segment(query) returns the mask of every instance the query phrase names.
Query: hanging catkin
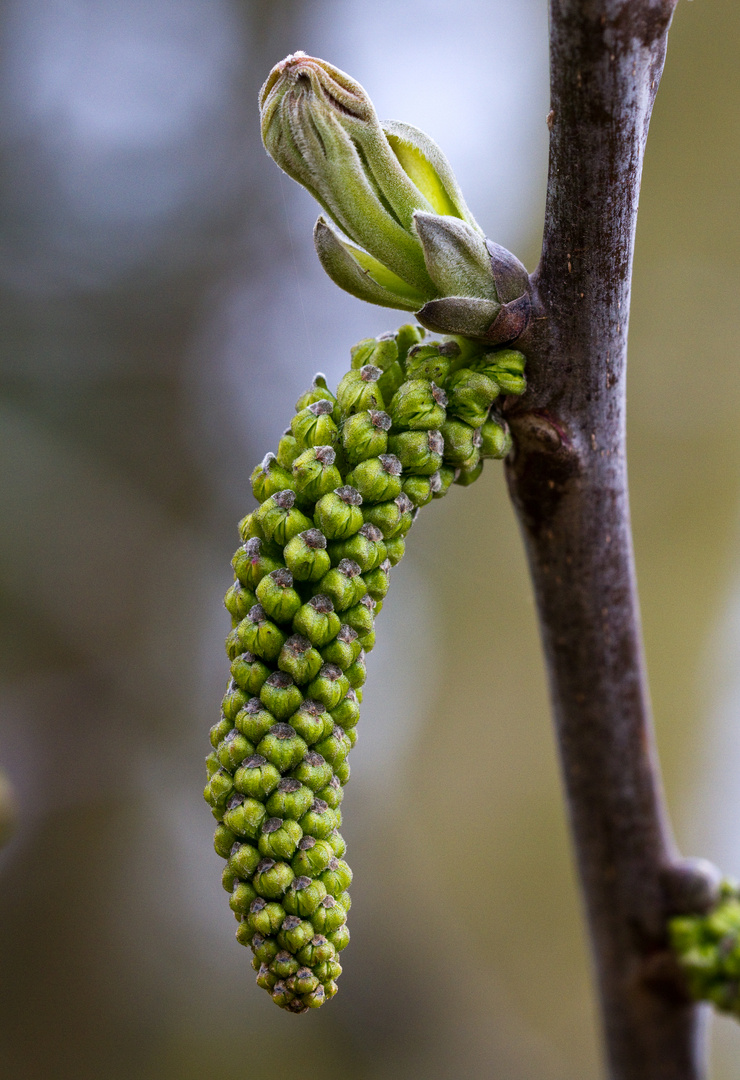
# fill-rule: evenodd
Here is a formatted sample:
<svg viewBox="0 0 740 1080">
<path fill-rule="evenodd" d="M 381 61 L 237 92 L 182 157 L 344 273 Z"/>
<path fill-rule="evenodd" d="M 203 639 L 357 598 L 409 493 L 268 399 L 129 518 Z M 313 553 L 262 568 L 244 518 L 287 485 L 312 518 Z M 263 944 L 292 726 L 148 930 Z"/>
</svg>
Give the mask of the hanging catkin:
<svg viewBox="0 0 740 1080">
<path fill-rule="evenodd" d="M 341 805 L 350 770 L 347 758 L 356 741 L 367 654 L 375 644 L 375 621 L 387 594 L 391 569 L 403 557 L 406 536 L 420 507 L 445 494 L 452 483 L 469 484 L 481 473 L 484 457 L 504 458 L 511 447 L 507 425 L 494 408 L 503 396 L 524 392 L 524 355 L 508 348 L 492 352 L 457 341 L 422 343 L 423 329 L 405 325 L 396 334 L 363 341 L 352 350 L 352 365 L 333 395 L 320 374 L 299 401 L 291 426 L 250 477 L 259 508 L 240 522 L 241 544 L 232 561 L 236 580 L 224 598 L 234 626 L 225 643 L 232 670 L 219 721 L 212 728 L 205 798 L 217 820 L 214 849 L 226 862 L 222 880 L 238 923 L 237 941 L 252 948 L 258 982 L 280 1006 L 298 1014 L 321 1005 L 336 993 L 340 952 L 348 945 L 351 871 L 345 859 Z"/>
</svg>

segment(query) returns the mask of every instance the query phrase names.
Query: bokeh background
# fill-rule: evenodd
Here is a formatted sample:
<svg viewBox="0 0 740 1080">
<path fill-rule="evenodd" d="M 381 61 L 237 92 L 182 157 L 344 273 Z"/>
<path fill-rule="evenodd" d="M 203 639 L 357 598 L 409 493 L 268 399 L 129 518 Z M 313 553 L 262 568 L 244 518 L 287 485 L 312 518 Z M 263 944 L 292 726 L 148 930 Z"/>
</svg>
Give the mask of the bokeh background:
<svg viewBox="0 0 740 1080">
<path fill-rule="evenodd" d="M 495 462 L 472 489 L 456 489 L 419 520 L 381 618 L 344 810 L 355 883 L 342 991 L 327 1009 L 300 1019 L 281 1013 L 255 985 L 247 951 L 238 947 L 211 840 L 213 821 L 201 797 L 207 740 L 226 678 L 224 608 L 237 521 L 252 504 L 247 475 L 285 428 L 295 399 L 318 369 L 337 380 L 354 342 L 405 320 L 340 294 L 323 275 L 310 245 L 316 207 L 261 151 L 255 100 L 270 65 L 297 47 L 325 57 L 361 79 L 381 113 L 422 126 L 446 148 L 478 221 L 533 269 L 540 241 L 547 154 L 546 0 L 457 0 L 355 0 L 4 0 L 0 11 L 0 761 L 13 786 L 18 825 L 0 860 L 0 1075 L 9 1080 L 244 1080 L 255 1075 L 277 1080 L 450 1080 L 479 1075 L 504 1080 L 591 1080 L 601 1075 L 588 963 L 565 823 L 533 609 L 517 530 Z M 630 461 L 636 547 L 650 672 L 667 793 L 680 844 L 740 875 L 740 439 L 740 213 L 740 7 L 731 0 L 680 1 L 647 154 L 636 259 L 630 366 Z M 713 1022 L 712 1080 L 740 1076 L 740 1027 Z"/>
</svg>

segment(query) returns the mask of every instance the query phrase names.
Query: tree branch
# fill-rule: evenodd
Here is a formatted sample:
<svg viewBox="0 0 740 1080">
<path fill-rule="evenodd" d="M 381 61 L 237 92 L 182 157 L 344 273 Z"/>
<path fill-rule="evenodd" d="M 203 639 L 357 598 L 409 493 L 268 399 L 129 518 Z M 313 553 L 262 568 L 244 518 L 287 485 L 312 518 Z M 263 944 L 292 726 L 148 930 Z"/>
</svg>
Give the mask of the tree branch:
<svg viewBox="0 0 740 1080">
<path fill-rule="evenodd" d="M 643 155 L 651 111 L 664 62 L 666 37 L 676 0 L 551 0 L 551 145 L 544 242 L 540 266 L 531 279 L 535 316 L 522 346 L 528 356 L 529 392 L 509 413 L 517 453 L 507 468 L 510 489 L 524 532 L 538 606 L 565 783 L 602 1004 L 609 1074 L 615 1080 L 697 1080 L 703 1075 L 697 1011 L 671 979 L 655 980 L 656 958 L 666 959 L 665 922 L 668 915 L 664 874 L 676 857 L 663 806 L 644 671 L 630 527 L 625 454 L 625 375 L 632 258 Z"/>
</svg>

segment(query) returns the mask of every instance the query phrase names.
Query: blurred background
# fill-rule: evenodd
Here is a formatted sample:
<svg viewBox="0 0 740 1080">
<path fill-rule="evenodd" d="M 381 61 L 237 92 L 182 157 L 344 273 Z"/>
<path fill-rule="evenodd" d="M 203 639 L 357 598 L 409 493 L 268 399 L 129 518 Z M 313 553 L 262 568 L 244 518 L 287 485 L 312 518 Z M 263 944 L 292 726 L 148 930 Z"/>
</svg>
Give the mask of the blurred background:
<svg viewBox="0 0 740 1080">
<path fill-rule="evenodd" d="M 259 142 L 256 94 L 271 65 L 298 47 L 331 60 L 364 83 L 382 115 L 422 126 L 445 148 L 479 223 L 533 268 L 537 262 L 546 172 L 548 91 L 546 0 L 459 0 L 456 7 L 434 0 L 3 0 L 0 14 L 0 762 L 13 786 L 18 828 L 0 857 L 0 1074 L 10 1080 L 194 1080 L 261 1075 L 275 1080 L 449 1080 L 481 1075 L 503 1080 L 591 1080 L 601 1075 L 587 957 L 565 823 L 533 609 L 519 537 L 496 462 L 472 489 L 456 489 L 417 523 L 379 625 L 343 827 L 355 876 L 352 935 L 337 999 L 303 1019 L 280 1012 L 254 983 L 249 952 L 237 946 L 202 792 L 208 739 L 226 679 L 224 594 L 240 518 L 252 505 L 247 476 L 289 422 L 294 400 L 320 369 L 335 383 L 356 340 L 398 326 L 406 316 L 366 306 L 334 288 L 319 267 L 310 242 L 317 206 L 269 161 Z M 740 8 L 730 0 L 680 2 L 647 152 L 636 260 L 630 360 L 630 459 L 635 535 L 649 665 L 668 799 L 681 847 L 740 875 L 740 439 L 740 304 Z M 712 1080 L 737 1078 L 740 1026 L 713 1021 Z"/>
</svg>

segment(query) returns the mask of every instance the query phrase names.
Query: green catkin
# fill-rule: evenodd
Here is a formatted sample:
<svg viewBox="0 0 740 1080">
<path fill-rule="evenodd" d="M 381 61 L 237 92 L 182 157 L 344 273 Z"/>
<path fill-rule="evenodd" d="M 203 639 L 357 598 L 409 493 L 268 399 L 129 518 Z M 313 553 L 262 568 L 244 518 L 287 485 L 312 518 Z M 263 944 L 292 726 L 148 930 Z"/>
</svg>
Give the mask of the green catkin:
<svg viewBox="0 0 740 1080">
<path fill-rule="evenodd" d="M 217 821 L 213 847 L 226 862 L 223 879 L 237 923 L 237 941 L 252 948 L 257 981 L 280 1007 L 297 1014 L 320 1006 L 336 994 L 340 952 L 350 943 L 347 916 L 352 872 L 344 859 L 346 844 L 339 831 L 344 786 L 349 778 L 348 753 L 356 741 L 367 655 L 375 643 L 375 621 L 388 590 L 391 570 L 403 557 L 406 536 L 420 508 L 445 494 L 453 482 L 466 485 L 479 476 L 485 458 L 504 458 L 511 447 L 507 424 L 493 407 L 504 395 L 524 392 L 524 356 L 513 349 L 469 348 L 463 357 L 457 341 L 423 342 L 424 330 L 407 324 L 396 333 L 362 341 L 352 351 L 352 364 L 333 396 L 321 374 L 297 403 L 296 415 L 277 446 L 252 473 L 252 488 L 260 506 L 239 523 L 241 544 L 232 561 L 235 579 L 224 600 L 233 625 L 226 642 L 231 678 L 222 705 L 221 719 L 211 728 L 205 796 Z"/>
<path fill-rule="evenodd" d="M 740 1018 L 740 891 L 735 883 L 724 881 L 721 887 L 719 902 L 706 914 L 676 916 L 669 921 L 669 936 L 671 945 L 685 977 L 691 995 L 697 1000 L 709 1001 L 718 1009 Z"/>
</svg>

